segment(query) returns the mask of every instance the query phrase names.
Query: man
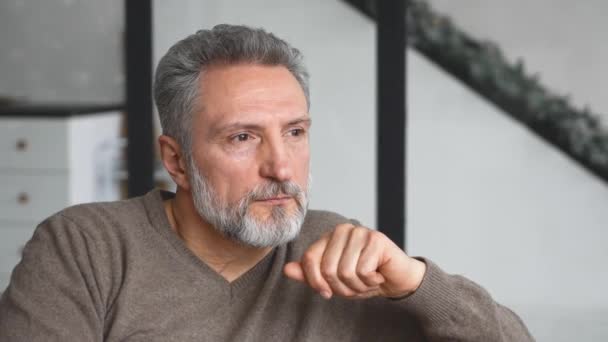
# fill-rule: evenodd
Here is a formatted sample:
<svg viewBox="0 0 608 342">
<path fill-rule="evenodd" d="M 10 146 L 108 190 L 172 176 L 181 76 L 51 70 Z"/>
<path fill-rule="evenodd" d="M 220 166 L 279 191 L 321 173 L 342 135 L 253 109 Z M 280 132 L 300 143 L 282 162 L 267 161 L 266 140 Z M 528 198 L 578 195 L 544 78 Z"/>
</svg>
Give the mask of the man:
<svg viewBox="0 0 608 342">
<path fill-rule="evenodd" d="M 469 341 L 527 341 L 532 339 L 520 319 L 508 309 L 494 302 L 485 290 L 463 277 L 448 275 L 426 258 L 411 258 L 382 234 L 330 212 L 308 211 L 310 106 L 307 75 L 299 51 L 266 31 L 239 26 L 220 25 L 187 37 L 173 46 L 158 64 L 154 91 L 164 133 L 159 139 L 162 162 L 177 185 L 176 193 L 153 191 L 143 197 L 117 202 L 81 205 L 67 209 L 42 222 L 26 249 L 0 302 L 0 341 Z"/>
</svg>

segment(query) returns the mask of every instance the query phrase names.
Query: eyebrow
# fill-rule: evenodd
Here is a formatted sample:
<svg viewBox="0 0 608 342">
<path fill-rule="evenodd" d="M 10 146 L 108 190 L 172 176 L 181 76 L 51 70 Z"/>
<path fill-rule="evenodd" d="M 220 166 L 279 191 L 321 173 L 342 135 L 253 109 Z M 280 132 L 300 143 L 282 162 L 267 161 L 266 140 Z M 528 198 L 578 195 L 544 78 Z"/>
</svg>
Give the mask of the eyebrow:
<svg viewBox="0 0 608 342">
<path fill-rule="evenodd" d="M 219 126 L 215 131 L 218 133 L 236 129 L 262 130 L 265 127 L 257 124 L 242 122 L 234 122 Z M 308 126 L 312 125 L 312 119 L 308 116 L 302 116 L 304 117 L 297 118 L 286 123 L 284 126 L 290 126 L 300 124 L 304 124 Z"/>
</svg>

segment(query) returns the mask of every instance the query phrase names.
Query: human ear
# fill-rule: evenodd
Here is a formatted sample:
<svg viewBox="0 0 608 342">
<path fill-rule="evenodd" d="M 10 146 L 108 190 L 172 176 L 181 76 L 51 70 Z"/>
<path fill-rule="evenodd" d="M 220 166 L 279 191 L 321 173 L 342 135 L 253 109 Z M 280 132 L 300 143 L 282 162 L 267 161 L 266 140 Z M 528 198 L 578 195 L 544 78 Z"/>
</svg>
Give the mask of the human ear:
<svg viewBox="0 0 608 342">
<path fill-rule="evenodd" d="M 166 135 L 160 135 L 158 141 L 160 148 L 160 154 L 161 160 L 165 168 L 178 187 L 186 190 L 190 190 L 190 186 L 187 174 L 187 164 L 181 148 L 177 141 L 171 137 Z"/>
</svg>

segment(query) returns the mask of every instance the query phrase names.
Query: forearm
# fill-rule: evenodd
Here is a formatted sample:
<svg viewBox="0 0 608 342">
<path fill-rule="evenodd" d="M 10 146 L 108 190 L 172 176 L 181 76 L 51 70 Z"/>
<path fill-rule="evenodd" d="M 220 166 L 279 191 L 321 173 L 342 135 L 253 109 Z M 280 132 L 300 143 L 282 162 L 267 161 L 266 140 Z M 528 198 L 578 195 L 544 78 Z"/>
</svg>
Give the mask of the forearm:
<svg viewBox="0 0 608 342">
<path fill-rule="evenodd" d="M 461 276 L 447 274 L 436 265 L 428 260 L 424 260 L 427 264 L 427 271 L 421 285 L 415 293 L 408 297 L 397 301 L 408 313 L 415 317 L 427 338 L 431 341 L 513 341 L 522 342 L 534 340 L 519 317 L 509 309 L 495 302 L 486 290 L 473 282 Z"/>
</svg>

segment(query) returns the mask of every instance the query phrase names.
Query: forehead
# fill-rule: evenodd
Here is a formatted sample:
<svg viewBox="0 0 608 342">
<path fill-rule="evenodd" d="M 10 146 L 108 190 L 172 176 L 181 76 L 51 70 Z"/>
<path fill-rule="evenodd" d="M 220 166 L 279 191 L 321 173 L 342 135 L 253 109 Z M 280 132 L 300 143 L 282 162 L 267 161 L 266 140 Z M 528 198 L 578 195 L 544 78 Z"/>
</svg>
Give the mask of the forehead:
<svg viewBox="0 0 608 342">
<path fill-rule="evenodd" d="M 252 64 L 236 64 L 234 65 L 215 65 L 205 70 L 200 77 L 200 99 L 203 105 L 203 110 L 198 114 L 199 118 L 207 129 L 212 129 L 227 123 L 243 121 L 253 121 L 261 124 L 287 120 L 307 114 L 308 109 L 304 92 L 294 76 L 284 66 L 272 66 Z"/>
</svg>

